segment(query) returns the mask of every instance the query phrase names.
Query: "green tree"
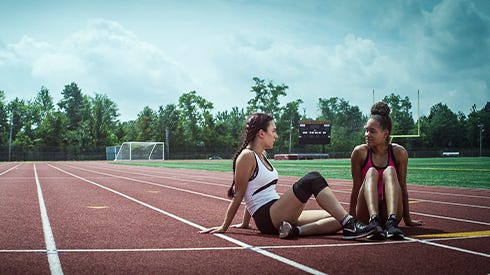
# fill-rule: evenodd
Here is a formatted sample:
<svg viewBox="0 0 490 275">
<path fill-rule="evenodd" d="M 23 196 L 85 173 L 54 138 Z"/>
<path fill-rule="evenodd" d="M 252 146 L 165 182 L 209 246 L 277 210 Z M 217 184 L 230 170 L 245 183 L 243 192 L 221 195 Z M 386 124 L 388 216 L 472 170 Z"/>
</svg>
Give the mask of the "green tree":
<svg viewBox="0 0 490 275">
<path fill-rule="evenodd" d="M 275 118 L 279 117 L 281 109 L 279 99 L 280 96 L 287 96 L 286 90 L 289 87 L 283 84 L 275 86 L 271 80 L 266 86 L 265 80 L 254 77 L 255 85 L 252 86 L 252 90 L 249 92 L 255 93 L 254 97 L 248 101 L 247 113 L 261 112 L 265 112 L 270 114 Z"/>
<path fill-rule="evenodd" d="M 38 121 L 36 122 L 40 122 L 44 119 L 45 119 L 48 114 L 54 111 L 54 106 L 53 99 L 49 92 L 49 91 L 46 87 L 42 86 L 41 89 L 34 100 L 33 105 L 33 106 L 36 110 L 37 114 L 38 112 L 39 117 L 37 117 Z"/>
<path fill-rule="evenodd" d="M 105 146 L 113 144 L 116 140 L 114 133 L 115 128 L 117 123 L 118 111 L 117 105 L 105 95 L 100 94 L 96 94 L 94 98 L 91 98 L 91 121 L 90 125 L 92 136 L 94 146 Z"/>
<path fill-rule="evenodd" d="M 209 133 L 213 133 L 214 127 L 213 116 L 212 118 L 211 112 L 213 108 L 213 104 L 197 94 L 194 90 L 190 92 L 182 94 L 179 98 L 179 104 L 178 102 L 179 111 L 181 115 L 180 120 L 180 125 L 183 131 L 183 139 L 187 144 L 189 146 L 198 148 L 202 148 L 212 142 L 212 135 Z"/>
<path fill-rule="evenodd" d="M 227 158 L 231 158 L 236 149 L 241 145 L 241 135 L 243 131 L 244 123 L 246 119 L 246 116 L 243 109 L 240 110 L 239 108 L 235 106 L 231 110 L 230 112 L 226 111 L 220 112 L 216 115 L 215 138 L 216 147 L 221 148 L 225 151 L 230 153 L 230 155 L 223 156 Z"/>
<path fill-rule="evenodd" d="M 136 122 L 136 124 L 138 135 L 136 138 L 136 141 L 152 141 L 153 134 L 152 133 L 152 121 L 156 120 L 156 116 L 154 111 L 148 106 L 145 106 L 142 112 L 139 113 Z"/>
<path fill-rule="evenodd" d="M 460 146 L 462 142 L 462 136 L 460 124 L 457 115 L 450 110 L 447 105 L 440 103 L 432 106 L 428 117 L 427 118 L 427 123 L 424 130 L 427 134 L 428 147 L 445 149 L 456 148 Z"/>
<path fill-rule="evenodd" d="M 9 139 L 10 127 L 10 120 L 9 111 L 7 107 L 8 105 L 5 101 L 5 92 L 1 90 L 0 91 L 0 144 L 3 144 L 2 145 L 7 143 Z"/>
<path fill-rule="evenodd" d="M 68 130 L 76 130 L 84 119 L 84 111 L 86 106 L 86 100 L 80 88 L 74 82 L 66 86 L 61 93 L 63 97 L 58 104 L 61 110 L 63 110 L 67 116 L 68 120 Z"/>
<path fill-rule="evenodd" d="M 11 114 L 12 134 L 12 140 L 14 144 L 18 133 L 23 132 L 26 128 L 30 128 L 30 123 L 26 119 L 28 116 L 28 107 L 23 99 L 16 98 L 8 104 L 7 108 Z M 22 140 L 15 144 L 19 145 L 28 145 L 32 142 L 26 137 L 23 137 Z M 27 142 L 29 144 L 24 144 Z"/>
<path fill-rule="evenodd" d="M 46 116 L 43 120 L 38 130 L 38 134 L 40 138 L 40 143 L 46 145 L 46 146 L 59 147 L 66 145 L 67 141 L 67 137 L 68 129 L 67 131 L 68 120 L 67 116 L 63 112 L 59 111 L 54 111 L 46 114 Z"/>
<path fill-rule="evenodd" d="M 363 115 L 358 106 L 351 106 L 344 98 L 333 97 L 328 99 L 324 99 L 320 98 L 319 101 L 318 106 L 321 113 L 319 119 L 324 120 L 331 120 L 331 142 L 329 149 L 333 151 L 344 152 L 350 152 L 357 145 L 363 142 L 363 127 L 368 118 Z"/>
<path fill-rule="evenodd" d="M 382 101 L 389 105 L 391 110 L 390 114 L 393 123 L 392 128 L 391 134 L 395 135 L 410 134 L 415 134 L 414 129 L 414 123 L 411 111 L 412 105 L 408 97 L 402 98 L 398 95 L 392 94 L 385 96 Z"/>
<path fill-rule="evenodd" d="M 290 153 L 293 149 L 298 143 L 298 122 L 303 119 L 299 112 L 300 105 L 304 102 L 300 99 L 289 102 L 282 108 L 281 113 L 279 117 L 276 122 L 276 126 L 278 130 L 279 139 L 277 141 L 275 146 L 277 151 L 282 152 L 286 152 Z"/>
<path fill-rule="evenodd" d="M 476 105 L 473 105 L 466 121 L 464 129 L 465 133 L 466 141 L 469 148 L 479 148 L 480 144 L 480 129 L 479 125 L 481 125 L 483 130 L 481 134 L 482 134 L 482 147 L 489 149 L 490 143 L 490 102 L 487 102 L 481 110 L 477 110 Z"/>
</svg>

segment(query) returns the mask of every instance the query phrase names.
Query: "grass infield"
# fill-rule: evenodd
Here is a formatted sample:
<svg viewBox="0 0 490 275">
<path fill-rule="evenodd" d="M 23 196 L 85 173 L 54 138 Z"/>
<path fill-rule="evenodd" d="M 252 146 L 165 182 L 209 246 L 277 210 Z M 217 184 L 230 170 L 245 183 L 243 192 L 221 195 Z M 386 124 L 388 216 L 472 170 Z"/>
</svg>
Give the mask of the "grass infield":
<svg viewBox="0 0 490 275">
<path fill-rule="evenodd" d="M 462 187 L 490 189 L 490 157 L 455 157 L 453 158 L 413 158 L 409 159 L 407 182 L 409 184 L 443 186 Z M 326 178 L 351 180 L 350 159 L 323 159 L 321 160 L 270 160 L 278 171 L 280 175 L 301 177 L 306 173 L 313 170 L 320 171 Z M 133 165 L 200 170 L 206 170 L 232 172 L 232 164 L 231 160 L 167 160 L 165 161 L 148 161 L 114 162 L 120 164 Z"/>
</svg>

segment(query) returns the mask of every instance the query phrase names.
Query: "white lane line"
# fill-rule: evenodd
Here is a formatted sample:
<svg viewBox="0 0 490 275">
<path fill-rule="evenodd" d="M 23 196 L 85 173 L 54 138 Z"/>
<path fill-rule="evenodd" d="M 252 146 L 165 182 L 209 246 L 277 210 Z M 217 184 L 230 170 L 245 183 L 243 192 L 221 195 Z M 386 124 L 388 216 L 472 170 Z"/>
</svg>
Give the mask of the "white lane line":
<svg viewBox="0 0 490 275">
<path fill-rule="evenodd" d="M 43 196 L 42 191 L 37 172 L 36 166 L 34 163 L 33 168 L 34 166 L 35 179 L 36 183 L 41 216 L 46 247 L 47 251 L 46 251 L 48 259 L 50 269 L 51 273 L 56 275 L 63 274 L 60 261 L 56 247 L 54 238 L 49 220 L 45 203 Z"/>
<path fill-rule="evenodd" d="M 411 213 L 424 216 L 429 216 L 435 218 L 444 219 L 462 222 L 478 224 L 486 225 L 490 225 L 489 223 L 477 221 L 468 220 L 449 217 L 432 215 L 414 212 L 411 212 Z M 153 183 L 134 179 L 129 178 L 115 175 L 112 175 L 112 176 L 129 180 L 160 186 L 160 184 Z M 89 172 L 107 175 L 111 175 L 105 173 L 93 171 L 77 167 L 69 166 L 76 169 L 83 170 Z M 187 190 L 174 187 L 169 187 L 172 189 L 186 192 L 190 192 Z M 191 193 L 200 195 L 199 194 L 201 193 L 191 191 Z M 457 251 L 457 248 L 452 249 Z M 415 241 L 417 239 L 411 239 Z M 165 187 L 167 186 L 163 186 L 161 187 Z M 207 194 L 203 194 L 201 195 L 205 195 Z M 449 245 L 448 248 L 450 247 Z M 474 252 L 477 253 L 479 252 Z"/>
<path fill-rule="evenodd" d="M 276 260 L 308 273 L 315 274 L 326 274 L 320 271 L 291 260 L 287 258 L 283 257 L 262 249 L 248 244 L 235 239 L 223 234 L 213 234 L 213 235 L 245 248 Z M 89 180 L 49 164 L 52 167 L 62 172 L 106 190 L 123 197 L 134 202 L 160 213 L 175 219 L 183 223 L 191 226 L 201 230 L 207 229 L 206 228 L 183 218 L 146 203 L 139 200 L 130 196 L 110 188 Z"/>
<path fill-rule="evenodd" d="M 422 213 L 418 212 L 410 211 L 411 214 L 414 214 L 422 216 L 440 219 L 450 220 L 455 221 L 468 223 L 484 225 L 490 226 L 490 223 L 486 222 L 471 220 L 456 218 L 444 216 L 429 214 Z"/>
<path fill-rule="evenodd" d="M 214 196 L 198 192 L 167 185 L 141 180 L 131 178 L 92 170 L 86 169 L 80 167 L 72 166 L 68 166 L 75 169 L 97 174 L 129 180 L 133 181 L 152 185 L 170 189 L 184 192 L 191 193 L 197 195 L 208 197 L 229 202 L 231 200 L 221 197 Z M 411 211 L 411 213 L 418 215 L 440 219 L 447 220 L 469 223 L 473 224 L 490 225 L 490 223 L 479 221 L 470 220 L 450 217 L 437 215 L 428 214 L 417 212 Z M 190 180 L 180 178 L 168 177 L 164 177 L 165 179 L 169 178 L 173 180 L 181 181 L 185 182 L 204 183 L 200 181 Z M 124 172 L 130 174 L 134 174 L 141 175 L 138 173 Z M 340 202 L 341 204 L 348 205 L 348 202 Z M 310 200 L 314 200 L 314 198 L 310 198 Z"/>
<path fill-rule="evenodd" d="M 227 250 L 244 250 L 249 248 L 233 246 L 228 246 L 224 247 L 180 247 L 158 248 L 113 248 L 107 249 L 103 248 L 97 249 L 98 248 L 90 249 L 58 249 L 58 253 L 82 253 L 125 252 L 171 252 L 194 251 L 204 251 Z M 373 245 L 377 246 L 394 245 L 403 245 L 409 243 L 414 243 L 422 241 L 414 238 L 405 237 L 405 240 L 401 241 L 368 242 L 351 242 L 345 243 L 315 244 L 281 245 L 274 245 L 256 246 L 257 248 L 266 249 L 280 249 L 303 248 L 315 248 L 338 247 L 344 247 L 367 246 Z M 485 235 L 482 236 L 448 237 L 427 239 L 423 241 L 434 243 L 435 242 L 442 241 L 461 240 L 483 238 L 489 238 Z M 47 251 L 38 249 L 29 250 L 25 249 L 26 250 L 0 250 L 0 253 L 44 253 Z M 485 255 L 489 255 L 484 253 L 483 253 Z"/>
<path fill-rule="evenodd" d="M 1 176 L 15 169 L 21 165 L 22 164 L 17 164 L 16 166 L 12 167 L 9 169 L 0 173 L 0 177 Z"/>
<path fill-rule="evenodd" d="M 490 209 L 490 206 L 475 205 L 471 204 L 456 203 L 450 202 L 436 201 L 421 199 L 414 198 L 410 198 L 410 200 L 429 203 L 434 203 L 441 204 L 458 206 L 474 208 L 489 209 Z"/>
<path fill-rule="evenodd" d="M 438 192 L 427 191 L 413 190 L 409 190 L 410 193 L 419 193 L 433 195 L 441 195 L 451 197 L 464 197 L 482 199 L 490 199 L 490 196 L 471 195 L 465 194 L 452 193 Z M 482 191 L 484 191 L 483 188 Z"/>
<path fill-rule="evenodd" d="M 434 246 L 451 250 L 453 250 L 465 253 L 472 254 L 485 257 L 490 258 L 490 255 L 485 253 L 479 252 L 474 251 L 460 248 L 452 246 L 442 244 L 424 240 L 409 238 L 410 237 L 405 237 L 406 239 L 428 245 L 430 245 Z"/>
<path fill-rule="evenodd" d="M 159 173 L 155 174 L 150 174 L 134 172 L 129 172 L 126 170 L 112 169 L 98 166 L 95 168 L 99 169 L 108 170 L 112 172 L 117 171 L 133 175 L 138 175 L 148 177 L 176 180 L 186 182 L 218 186 L 229 186 L 229 184 L 222 184 L 199 180 L 177 178 L 170 173 L 166 172 L 167 176 L 163 175 Z M 421 199 L 410 197 L 410 201 L 419 201 L 427 203 L 450 205 L 465 207 L 475 208 L 490 209 L 490 206 L 486 206 L 470 204 L 455 203 L 451 202 L 439 201 L 433 200 Z M 461 197 L 480 198 L 490 199 L 490 197 L 476 196 L 458 194 L 442 193 L 422 191 L 417 191 L 409 190 L 409 193 L 416 192 L 431 194 L 450 195 L 457 197 Z M 349 194 L 351 193 L 350 189 L 349 191 L 334 189 L 332 190 L 336 193 L 342 193 Z M 75 167 L 71 166 L 72 168 L 98 173 L 93 170 L 84 169 L 79 167 Z M 278 183 L 278 186 L 290 187 L 292 185 Z M 341 204 L 348 205 L 348 202 L 340 202 Z M 204 178 L 219 179 L 215 177 L 206 177 Z M 194 178 L 199 176 L 197 175 L 189 175 Z M 310 200 L 314 200 L 314 198 L 310 198 Z M 102 173 L 106 175 L 108 174 Z"/>
</svg>

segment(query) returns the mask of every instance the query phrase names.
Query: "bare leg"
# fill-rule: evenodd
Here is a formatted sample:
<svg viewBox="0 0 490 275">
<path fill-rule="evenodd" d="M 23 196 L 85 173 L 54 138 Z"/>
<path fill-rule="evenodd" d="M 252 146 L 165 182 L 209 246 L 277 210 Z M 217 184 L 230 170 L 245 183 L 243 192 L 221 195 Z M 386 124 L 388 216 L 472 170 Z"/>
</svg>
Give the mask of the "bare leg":
<svg viewBox="0 0 490 275">
<path fill-rule="evenodd" d="M 278 201 L 277 201 L 271 206 L 270 211 L 271 219 L 275 227 L 278 229 L 282 221 L 287 221 L 293 224 L 297 224 L 298 219 L 304 209 L 304 205 L 296 196 L 291 188 L 285 192 Z"/>
<path fill-rule="evenodd" d="M 363 185 L 364 192 L 364 196 L 366 203 L 367 209 L 369 213 L 369 216 L 376 215 L 380 214 L 379 213 L 378 188 L 378 184 L 379 176 L 377 170 L 374 168 L 370 168 L 367 173 Z"/>
<path fill-rule="evenodd" d="M 402 218 L 403 208 L 402 200 L 401 195 L 401 189 L 397 178 L 396 171 L 393 167 L 389 167 L 384 170 L 383 176 L 385 192 L 385 198 L 387 206 L 387 212 L 388 216 L 394 213 L 397 217 L 398 221 Z"/>
<path fill-rule="evenodd" d="M 348 214 L 346 210 L 341 206 L 332 190 L 328 187 L 326 188 L 325 188 L 317 195 L 316 200 L 320 207 L 324 209 L 334 217 L 337 221 L 341 222 Z"/>
<path fill-rule="evenodd" d="M 342 228 L 341 224 L 334 218 L 329 215 L 326 211 L 322 210 L 305 210 L 298 219 L 298 223 L 301 227 L 301 235 L 304 236 L 318 235 L 331 234 L 335 233 Z"/>
</svg>

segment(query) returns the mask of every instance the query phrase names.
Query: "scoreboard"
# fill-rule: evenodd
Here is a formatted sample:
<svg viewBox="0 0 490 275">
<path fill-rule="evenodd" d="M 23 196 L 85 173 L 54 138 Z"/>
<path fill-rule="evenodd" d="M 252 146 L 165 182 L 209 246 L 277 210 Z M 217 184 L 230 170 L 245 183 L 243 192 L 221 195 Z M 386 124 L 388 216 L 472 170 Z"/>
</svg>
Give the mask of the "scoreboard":
<svg viewBox="0 0 490 275">
<path fill-rule="evenodd" d="M 331 131 L 331 126 L 330 121 L 299 121 L 299 144 L 330 144 L 331 136 L 330 137 Z"/>
</svg>

